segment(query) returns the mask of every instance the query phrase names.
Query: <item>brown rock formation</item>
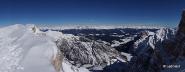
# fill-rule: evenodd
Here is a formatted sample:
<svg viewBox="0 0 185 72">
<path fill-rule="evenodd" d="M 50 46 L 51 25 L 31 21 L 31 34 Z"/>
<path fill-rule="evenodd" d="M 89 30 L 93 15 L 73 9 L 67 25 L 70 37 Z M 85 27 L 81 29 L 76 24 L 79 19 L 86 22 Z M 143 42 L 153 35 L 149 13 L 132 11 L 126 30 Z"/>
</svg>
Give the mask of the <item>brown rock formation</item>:
<svg viewBox="0 0 185 72">
<path fill-rule="evenodd" d="M 63 70 L 61 69 L 62 67 L 63 56 L 62 53 L 59 51 L 58 51 L 56 56 L 53 56 L 52 60 L 52 64 L 54 67 L 56 71 L 57 72 L 61 72 Z"/>
</svg>

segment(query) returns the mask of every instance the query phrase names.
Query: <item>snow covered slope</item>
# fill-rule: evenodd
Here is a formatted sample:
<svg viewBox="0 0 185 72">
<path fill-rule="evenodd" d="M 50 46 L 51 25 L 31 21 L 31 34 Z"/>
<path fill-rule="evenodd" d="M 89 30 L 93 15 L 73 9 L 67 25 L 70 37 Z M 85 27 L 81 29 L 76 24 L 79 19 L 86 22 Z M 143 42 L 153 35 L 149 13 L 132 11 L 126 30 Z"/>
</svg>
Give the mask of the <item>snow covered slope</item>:
<svg viewBox="0 0 185 72">
<path fill-rule="evenodd" d="M 72 67 L 72 65 L 60 58 L 57 58 L 60 51 L 58 49 L 55 43 L 56 38 L 62 36 L 62 33 L 51 32 L 47 33 L 41 32 L 33 25 L 23 25 L 18 24 L 14 25 L 6 27 L 0 29 L 0 72 L 61 72 L 59 71 L 66 72 L 80 72 L 84 71 L 88 72 L 88 70 L 81 68 L 79 69 L 75 67 Z M 51 34 L 57 34 L 57 36 L 51 36 Z"/>
<path fill-rule="evenodd" d="M 49 59 L 51 58 L 51 55 L 55 55 L 57 48 L 54 43 L 49 40 L 48 40 L 47 36 L 40 36 L 35 33 L 31 30 L 31 26 L 26 25 L 28 26 L 18 25 L 19 24 L 3 28 L 0 29 L 0 58 L 1 56 L 0 63 L 0 71 L 3 72 L 24 72 L 33 72 L 34 69 L 34 72 L 44 70 L 45 72 L 48 71 L 54 71 L 54 69 L 50 63 Z M 46 66 L 50 66 L 49 68 Z"/>
</svg>

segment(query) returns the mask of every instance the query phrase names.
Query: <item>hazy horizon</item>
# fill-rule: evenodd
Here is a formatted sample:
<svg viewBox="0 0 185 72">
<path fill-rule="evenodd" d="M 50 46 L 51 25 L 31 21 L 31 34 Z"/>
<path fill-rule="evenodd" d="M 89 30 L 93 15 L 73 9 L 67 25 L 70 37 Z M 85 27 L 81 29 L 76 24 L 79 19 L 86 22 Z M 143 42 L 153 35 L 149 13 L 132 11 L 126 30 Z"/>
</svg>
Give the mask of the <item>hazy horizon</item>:
<svg viewBox="0 0 185 72">
<path fill-rule="evenodd" d="M 0 16 L 0 25 L 2 26 L 16 24 L 33 24 L 40 25 L 38 24 L 55 25 L 61 25 L 59 24 L 66 25 L 70 24 L 91 25 L 130 25 L 128 24 L 135 25 L 143 25 L 162 26 L 175 27 L 178 25 L 183 8 L 185 8 L 185 1 L 183 0 L 51 0 L 53 1 L 47 0 L 1 0 L 0 3 L 0 9 L 1 7 Z"/>
</svg>

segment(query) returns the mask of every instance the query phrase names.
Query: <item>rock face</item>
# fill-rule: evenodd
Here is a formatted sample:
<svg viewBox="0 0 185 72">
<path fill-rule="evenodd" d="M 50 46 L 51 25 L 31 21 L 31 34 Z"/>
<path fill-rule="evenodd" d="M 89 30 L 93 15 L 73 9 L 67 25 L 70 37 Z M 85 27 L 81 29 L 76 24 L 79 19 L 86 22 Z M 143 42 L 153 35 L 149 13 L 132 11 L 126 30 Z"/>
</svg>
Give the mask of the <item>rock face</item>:
<svg viewBox="0 0 185 72">
<path fill-rule="evenodd" d="M 171 57 L 172 55 L 173 61 L 176 61 L 177 59 L 185 56 L 185 11 L 183 11 L 180 23 L 178 27 L 177 33 L 175 34 L 175 38 L 173 39 L 170 40 L 172 41 L 164 42 L 165 44 L 165 48 L 167 52 Z"/>
<path fill-rule="evenodd" d="M 185 9 L 182 14 L 182 17 L 180 23 L 178 27 L 179 27 L 177 32 L 177 36 L 179 33 L 185 33 Z"/>
<path fill-rule="evenodd" d="M 62 37 L 56 42 L 59 49 L 60 47 L 61 51 L 68 60 L 71 61 L 72 64 L 79 66 L 85 65 L 89 65 L 93 66 L 96 65 L 105 66 L 111 64 L 112 59 L 122 59 L 126 61 L 126 58 L 122 57 L 119 52 L 109 46 L 105 45 L 106 44 L 101 43 L 91 40 L 87 39 L 87 38 L 70 35 L 65 35 L 67 36 L 62 35 L 64 36 Z"/>
<path fill-rule="evenodd" d="M 178 28 L 176 35 L 175 42 L 176 40 L 176 47 L 175 45 L 176 49 L 173 51 L 179 51 L 176 53 L 179 53 L 175 55 L 176 57 L 181 56 L 185 56 L 185 11 L 183 11 L 182 17 L 179 25 Z"/>
<path fill-rule="evenodd" d="M 167 53 L 170 58 L 169 60 L 170 60 L 168 64 L 171 63 L 180 65 L 180 68 L 179 68 L 174 71 L 183 71 L 181 70 L 185 69 L 185 64 L 184 66 L 185 62 L 185 11 L 183 11 L 180 23 L 179 24 L 177 31 L 175 35 L 175 38 L 170 40 L 171 41 L 165 42 L 164 43 L 164 47 Z M 172 70 L 174 69 L 170 69 L 168 70 Z"/>
</svg>

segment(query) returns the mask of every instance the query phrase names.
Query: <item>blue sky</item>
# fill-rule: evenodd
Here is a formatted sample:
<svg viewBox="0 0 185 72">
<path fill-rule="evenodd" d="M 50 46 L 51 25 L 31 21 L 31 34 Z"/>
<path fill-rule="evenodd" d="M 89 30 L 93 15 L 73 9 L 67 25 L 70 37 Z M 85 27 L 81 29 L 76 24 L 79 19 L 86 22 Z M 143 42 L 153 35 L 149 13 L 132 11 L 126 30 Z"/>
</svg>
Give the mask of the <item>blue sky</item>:
<svg viewBox="0 0 185 72">
<path fill-rule="evenodd" d="M 164 26 L 165 25 L 171 26 L 175 26 L 179 23 L 180 17 L 182 11 L 185 6 L 185 0 L 0 0 L 0 24 L 2 25 L 17 24 L 17 23 L 22 24 L 30 24 L 28 23 L 35 24 L 116 24 L 114 25 L 123 24 L 123 25 L 130 24 L 134 24 L 151 25 L 151 24 Z"/>
</svg>

